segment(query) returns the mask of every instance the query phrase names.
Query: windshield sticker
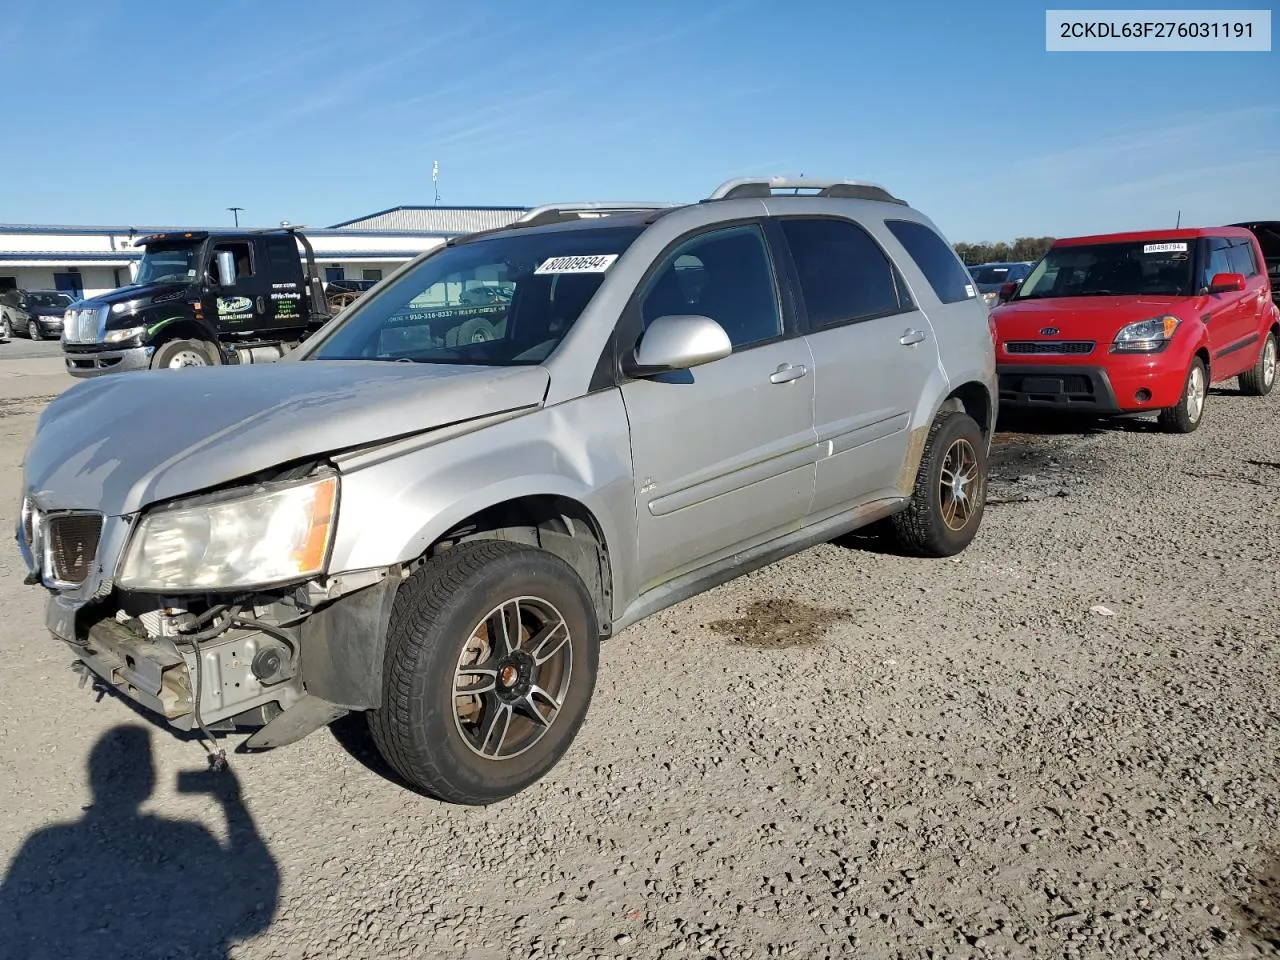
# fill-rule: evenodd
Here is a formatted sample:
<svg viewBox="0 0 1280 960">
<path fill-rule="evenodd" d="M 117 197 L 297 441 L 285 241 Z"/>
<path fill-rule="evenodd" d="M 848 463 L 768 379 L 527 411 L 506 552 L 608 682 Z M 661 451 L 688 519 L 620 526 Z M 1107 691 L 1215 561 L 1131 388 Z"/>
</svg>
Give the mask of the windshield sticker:
<svg viewBox="0 0 1280 960">
<path fill-rule="evenodd" d="M 602 255 L 553 257 L 545 261 L 535 270 L 536 274 L 604 273 L 616 260 L 619 254 L 606 254 Z"/>
<path fill-rule="evenodd" d="M 971 284 L 966 284 L 964 287 L 966 298 L 973 298 L 975 295 L 975 287 Z"/>
<path fill-rule="evenodd" d="M 1188 249 L 1188 244 L 1185 242 L 1169 242 L 1165 243 L 1155 243 L 1143 245 L 1143 254 L 1178 252 L 1185 253 Z"/>
</svg>

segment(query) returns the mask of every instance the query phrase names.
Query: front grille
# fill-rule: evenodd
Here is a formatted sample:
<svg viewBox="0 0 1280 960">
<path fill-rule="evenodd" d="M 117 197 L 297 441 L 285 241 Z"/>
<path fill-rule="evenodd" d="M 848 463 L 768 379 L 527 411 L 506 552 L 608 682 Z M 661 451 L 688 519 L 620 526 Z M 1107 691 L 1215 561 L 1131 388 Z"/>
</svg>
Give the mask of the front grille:
<svg viewBox="0 0 1280 960">
<path fill-rule="evenodd" d="M 21 510 L 21 522 L 22 536 L 24 541 L 28 547 L 32 544 L 34 535 L 33 524 L 33 520 L 34 508 L 29 499 L 24 498 Z"/>
<path fill-rule="evenodd" d="M 1091 353 L 1095 347 L 1095 341 L 1012 341 L 1004 343 L 1006 352 L 1012 354 L 1048 354 L 1059 355 L 1063 354 L 1080 355 Z"/>
<path fill-rule="evenodd" d="M 103 524 L 103 515 L 95 513 L 58 514 L 46 520 L 47 551 L 54 579 L 64 583 L 81 583 L 87 578 L 96 555 Z"/>
<path fill-rule="evenodd" d="M 64 325 L 64 339 L 71 343 L 94 343 L 98 341 L 98 336 L 100 321 L 108 307 L 85 307 L 72 310 Z"/>
</svg>

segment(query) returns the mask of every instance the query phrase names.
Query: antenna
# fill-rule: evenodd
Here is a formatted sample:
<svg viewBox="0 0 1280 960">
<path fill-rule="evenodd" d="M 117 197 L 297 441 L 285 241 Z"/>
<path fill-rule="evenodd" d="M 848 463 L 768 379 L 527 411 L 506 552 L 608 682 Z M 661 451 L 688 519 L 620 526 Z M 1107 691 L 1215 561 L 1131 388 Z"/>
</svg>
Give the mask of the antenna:
<svg viewBox="0 0 1280 960">
<path fill-rule="evenodd" d="M 1180 210 L 1178 210 L 1177 215 L 1177 220 L 1176 224 L 1175 229 L 1180 228 Z"/>
<path fill-rule="evenodd" d="M 242 207 L 236 206 L 232 206 L 227 208 L 225 208 L 232 212 L 235 218 L 235 225 L 238 229 L 239 224 L 238 219 L 238 213 L 245 209 Z"/>
<path fill-rule="evenodd" d="M 437 207 L 440 203 L 440 196 L 438 186 L 439 165 L 438 160 L 433 160 L 432 171 L 432 179 L 434 190 L 434 203 Z"/>
</svg>

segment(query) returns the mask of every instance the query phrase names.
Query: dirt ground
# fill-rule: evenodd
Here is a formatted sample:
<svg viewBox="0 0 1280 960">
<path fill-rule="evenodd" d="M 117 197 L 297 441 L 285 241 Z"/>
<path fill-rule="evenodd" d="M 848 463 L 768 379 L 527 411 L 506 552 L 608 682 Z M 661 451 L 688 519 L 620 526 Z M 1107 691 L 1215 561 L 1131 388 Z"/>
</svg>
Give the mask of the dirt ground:
<svg viewBox="0 0 1280 960">
<path fill-rule="evenodd" d="M 980 538 L 958 559 L 925 562 L 882 553 L 868 536 L 820 546 L 664 612 L 607 643 L 590 717 L 564 762 L 534 789 L 491 809 L 452 808 L 404 791 L 386 776 L 357 717 L 273 753 L 232 756 L 232 777 L 209 780 L 199 743 L 173 737 L 112 696 L 98 702 L 42 627 L 42 591 L 25 585 L 17 547 L 0 550 L 0 773 L 5 811 L 0 821 L 2 956 L 48 956 L 321 957 L 1235 957 L 1280 955 L 1280 743 L 1279 393 L 1263 401 L 1239 396 L 1231 384 L 1211 394 L 1203 428 L 1186 438 L 1161 435 L 1144 422 L 1037 426 L 1000 433 Z M 44 401 L 67 382 L 46 360 L 0 361 L 0 523 L 13 530 L 23 452 Z"/>
</svg>

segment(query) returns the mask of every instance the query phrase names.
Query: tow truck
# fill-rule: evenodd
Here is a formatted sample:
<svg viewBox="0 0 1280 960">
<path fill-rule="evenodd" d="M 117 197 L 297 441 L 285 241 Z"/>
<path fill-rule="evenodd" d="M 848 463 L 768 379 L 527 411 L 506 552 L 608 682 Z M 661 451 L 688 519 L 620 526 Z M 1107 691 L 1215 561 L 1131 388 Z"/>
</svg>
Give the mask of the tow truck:
<svg viewBox="0 0 1280 960">
<path fill-rule="evenodd" d="M 72 304 L 64 316 L 62 346 L 67 369 L 73 377 L 86 378 L 133 370 L 274 362 L 325 324 L 332 316 L 315 263 L 313 247 L 298 227 L 223 232 L 189 231 L 152 234 L 136 241 L 145 249 L 133 284 Z"/>
</svg>

